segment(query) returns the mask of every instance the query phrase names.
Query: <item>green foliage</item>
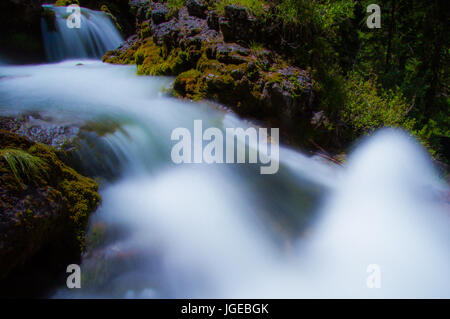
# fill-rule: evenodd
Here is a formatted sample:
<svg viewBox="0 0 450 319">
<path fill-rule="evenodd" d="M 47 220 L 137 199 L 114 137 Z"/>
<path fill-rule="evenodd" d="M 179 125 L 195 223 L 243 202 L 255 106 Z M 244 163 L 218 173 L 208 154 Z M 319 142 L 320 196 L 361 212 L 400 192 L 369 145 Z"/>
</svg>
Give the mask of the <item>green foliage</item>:
<svg viewBox="0 0 450 319">
<path fill-rule="evenodd" d="M 449 127 L 449 92 L 450 82 L 448 74 L 450 57 L 448 30 L 449 17 L 443 0 L 428 2 L 417 0 L 380 0 L 379 4 L 382 10 L 381 29 L 369 29 L 366 24 L 367 7 L 372 0 L 204 0 L 208 7 L 223 15 L 227 5 L 238 5 L 244 7 L 264 25 L 274 24 L 281 39 L 279 47 L 275 48 L 284 59 L 283 63 L 292 64 L 309 71 L 313 76 L 313 88 L 315 95 L 314 112 L 323 111 L 326 121 L 323 125 L 327 134 L 337 134 L 330 140 L 338 140 L 340 144 L 347 145 L 361 134 L 365 134 L 383 126 L 402 127 L 419 138 L 434 155 L 445 154 L 445 146 L 450 138 Z M 201 97 L 212 92 L 217 95 L 235 85 L 236 81 L 223 76 L 216 66 L 221 64 L 210 59 L 204 63 L 202 59 L 190 52 L 175 51 L 167 54 L 153 44 L 146 42 L 126 59 L 127 63 L 136 62 L 139 74 L 164 75 L 176 75 L 196 67 L 204 76 L 188 71 L 176 80 L 178 90 L 191 98 Z M 269 37 L 251 39 L 248 44 L 253 54 L 259 56 L 265 47 L 274 49 Z M 275 84 L 283 80 L 277 73 L 258 59 L 255 63 L 258 69 L 267 72 L 264 79 Z M 166 0 L 170 11 L 177 11 L 185 4 L 185 0 Z M 151 35 L 147 26 L 143 25 L 141 37 L 147 39 Z M 249 92 L 256 97 L 260 94 L 244 86 L 239 93 Z M 203 84 L 199 85 L 199 78 L 205 79 Z M 298 86 L 297 91 L 301 96 L 302 88 Z"/>
<path fill-rule="evenodd" d="M 264 44 L 256 41 L 250 41 L 249 44 L 249 48 L 255 53 L 257 53 L 263 50 L 264 48 Z"/>
<path fill-rule="evenodd" d="M 169 15 L 172 15 L 184 6 L 186 1 L 184 0 L 167 0 L 167 3 L 166 3 L 169 10 Z"/>
<path fill-rule="evenodd" d="M 448 111 L 441 111 L 435 115 L 435 117 L 429 119 L 427 123 L 420 129 L 413 132 L 430 152 L 432 155 L 449 164 L 449 159 L 442 156 L 440 152 L 443 152 L 442 140 L 450 140 L 450 119 Z"/>
<path fill-rule="evenodd" d="M 367 79 L 355 74 L 351 75 L 345 85 L 346 99 L 341 115 L 344 121 L 351 126 L 353 134 L 365 134 L 382 127 L 402 127 L 411 131 L 414 125 L 414 120 L 407 117 L 411 107 L 399 90 L 385 90 L 378 84 L 376 75 L 371 73 Z"/>
<path fill-rule="evenodd" d="M 282 24 L 282 37 L 287 44 L 286 49 L 294 58 L 294 62 L 301 67 L 310 67 L 315 78 L 314 89 L 318 98 L 317 108 L 324 111 L 332 129 L 335 124 L 345 122 L 345 133 L 339 132 L 349 142 L 363 134 L 383 126 L 397 126 L 402 127 L 419 138 L 421 142 L 429 148 L 430 152 L 438 157 L 439 153 L 445 152 L 444 147 L 450 138 L 449 127 L 449 93 L 450 81 L 448 76 L 450 56 L 448 32 L 448 11 L 445 7 L 445 1 L 436 1 L 429 3 L 417 0 L 384 0 L 378 3 L 382 11 L 381 29 L 369 29 L 366 24 L 368 14 L 365 8 L 374 1 L 366 0 L 359 1 L 301 0 L 280 0 L 275 10 L 275 16 Z"/>
<path fill-rule="evenodd" d="M 23 150 L 17 149 L 5 148 L 7 149 L 0 149 L 0 155 L 8 164 L 11 170 L 11 171 L 18 181 L 26 181 L 30 182 L 33 181 L 33 177 L 41 173 L 45 174 L 46 170 L 46 166 L 44 162 L 39 158 L 30 154 Z"/>
<path fill-rule="evenodd" d="M 246 8 L 248 11 L 256 16 L 261 16 L 265 13 L 267 12 L 267 6 L 265 2 L 266 1 L 256 0 L 219 0 L 214 3 L 216 9 L 218 13 L 223 14 L 224 14 L 225 10 L 225 7 L 229 5 L 238 5 Z"/>
<path fill-rule="evenodd" d="M 277 7 L 277 15 L 280 19 L 280 20 L 290 24 L 302 24 L 306 26 L 312 27 L 317 31 L 321 30 L 327 33 L 332 33 L 336 32 L 336 28 L 345 20 L 353 17 L 353 12 L 356 2 L 353 0 L 327 0 L 323 1 L 315 0 L 283 0 Z"/>
</svg>

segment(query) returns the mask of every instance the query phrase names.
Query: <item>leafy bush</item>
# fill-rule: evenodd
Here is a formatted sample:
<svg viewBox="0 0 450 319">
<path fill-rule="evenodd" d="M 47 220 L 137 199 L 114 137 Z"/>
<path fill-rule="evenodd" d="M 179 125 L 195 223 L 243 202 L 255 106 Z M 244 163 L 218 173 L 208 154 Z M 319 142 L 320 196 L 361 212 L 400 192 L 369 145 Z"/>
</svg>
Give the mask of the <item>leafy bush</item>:
<svg viewBox="0 0 450 319">
<path fill-rule="evenodd" d="M 318 31 L 331 32 L 333 33 L 342 21 L 353 17 L 353 13 L 356 2 L 347 0 L 326 0 L 322 1 L 316 0 L 283 0 L 277 7 L 277 16 L 286 23 L 299 24 L 312 27 Z"/>
<path fill-rule="evenodd" d="M 213 1 L 213 5 L 215 5 L 215 9 L 222 15 L 225 11 L 225 7 L 229 5 L 239 5 L 248 9 L 248 11 L 257 16 L 262 16 L 266 11 L 266 5 L 265 1 L 257 0 L 219 0 L 214 3 Z"/>
<path fill-rule="evenodd" d="M 402 127 L 410 131 L 414 128 L 415 121 L 407 116 L 411 108 L 407 101 L 399 90 L 386 90 L 381 87 L 377 81 L 377 76 L 371 72 L 367 78 L 352 73 L 345 84 L 346 99 L 341 113 L 341 117 L 350 127 L 353 135 L 366 134 L 378 128 L 385 127 Z"/>
<path fill-rule="evenodd" d="M 171 12 L 174 11 L 181 9 L 185 4 L 186 1 L 184 0 L 167 0 L 167 6 Z"/>
</svg>

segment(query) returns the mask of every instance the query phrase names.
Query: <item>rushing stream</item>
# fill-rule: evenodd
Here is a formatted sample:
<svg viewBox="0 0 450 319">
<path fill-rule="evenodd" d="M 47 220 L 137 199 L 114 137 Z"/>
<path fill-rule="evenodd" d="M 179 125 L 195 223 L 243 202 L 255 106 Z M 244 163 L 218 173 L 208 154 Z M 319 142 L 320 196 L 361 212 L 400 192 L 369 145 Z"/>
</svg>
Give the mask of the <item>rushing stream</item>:
<svg viewBox="0 0 450 319">
<path fill-rule="evenodd" d="M 83 289 L 69 290 L 62 285 L 53 297 L 182 298 L 246 297 L 250 298 L 305 297 L 450 297 L 450 211 L 444 197 L 449 187 L 439 178 L 430 158 L 414 140 L 400 131 L 382 130 L 358 145 L 342 168 L 280 145 L 280 169 L 276 175 L 261 175 L 256 164 L 174 164 L 171 159 L 171 132 L 178 127 L 193 128 L 194 120 L 201 119 L 205 128 L 249 127 L 249 123 L 221 108 L 209 103 L 191 103 L 169 97 L 162 93 L 171 84 L 172 78 L 135 76 L 135 66 L 108 65 L 94 60 L 68 60 L 58 63 L 30 66 L 0 66 L 0 101 L 1 115 L 33 111 L 60 123 L 113 123 L 121 128 L 98 136 L 98 140 L 116 160 L 110 167 L 113 177 L 101 184 L 102 206 L 92 215 L 88 242 L 93 242 L 82 259 Z M 95 146 L 87 145 L 82 151 L 85 163 L 94 167 L 105 159 Z M 373 264 L 379 270 L 381 288 L 369 288 L 367 282 Z"/>
</svg>

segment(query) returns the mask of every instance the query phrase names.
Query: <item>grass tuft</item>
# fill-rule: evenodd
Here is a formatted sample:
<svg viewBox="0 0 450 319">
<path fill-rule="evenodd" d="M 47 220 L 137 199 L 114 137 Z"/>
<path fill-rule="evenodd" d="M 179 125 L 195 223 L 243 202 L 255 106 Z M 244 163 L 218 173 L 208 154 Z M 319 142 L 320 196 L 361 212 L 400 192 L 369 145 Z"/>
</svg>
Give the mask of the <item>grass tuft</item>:
<svg viewBox="0 0 450 319">
<path fill-rule="evenodd" d="M 46 171 L 46 166 L 44 162 L 39 158 L 28 153 L 22 150 L 16 149 L 7 148 L 5 149 L 0 149 L 0 155 L 8 164 L 12 172 L 18 181 L 30 181 L 38 174 Z"/>
</svg>

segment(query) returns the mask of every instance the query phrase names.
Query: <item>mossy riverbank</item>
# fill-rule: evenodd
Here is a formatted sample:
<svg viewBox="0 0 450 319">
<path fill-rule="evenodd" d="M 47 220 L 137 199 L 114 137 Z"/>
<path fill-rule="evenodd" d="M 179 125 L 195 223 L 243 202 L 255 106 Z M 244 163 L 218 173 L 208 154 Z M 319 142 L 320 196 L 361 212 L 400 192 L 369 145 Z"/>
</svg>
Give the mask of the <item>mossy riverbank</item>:
<svg viewBox="0 0 450 319">
<path fill-rule="evenodd" d="M 90 178 L 82 176 L 60 159 L 56 150 L 50 146 L 33 142 L 26 138 L 2 129 L 0 133 L 0 206 L 1 210 L 0 221 L 1 232 L 0 236 L 0 282 L 8 282 L 8 276 L 20 272 L 23 267 L 35 267 L 30 262 L 37 256 L 52 252 L 49 257 L 39 261 L 47 265 L 49 269 L 59 272 L 64 271 L 67 264 L 79 262 L 81 254 L 85 246 L 85 231 L 88 225 L 89 216 L 97 207 L 101 200 L 96 182 Z"/>
<path fill-rule="evenodd" d="M 389 39 L 360 23 L 366 13 L 364 3 L 353 1 L 308 1 L 300 2 L 288 0 L 260 1 L 235 0 L 219 1 L 181 0 L 177 1 L 132 1 L 129 6 L 136 19 L 136 34 L 128 39 L 119 49 L 108 52 L 103 59 L 107 63 L 136 64 L 139 75 L 170 75 L 176 77 L 173 88 L 176 96 L 194 100 L 212 99 L 228 106 L 242 116 L 259 121 L 270 127 L 280 127 L 283 142 L 313 151 L 328 150 L 332 155 L 344 152 L 360 137 L 382 127 L 401 127 L 416 137 L 440 163 L 448 163 L 448 101 L 445 85 L 449 75 L 445 72 L 436 73 L 439 66 L 443 72 L 445 63 L 435 64 L 433 84 L 429 75 L 420 80 L 411 80 L 419 75 L 420 65 L 429 65 L 426 55 L 422 56 L 419 51 L 405 52 L 395 43 L 390 47 L 384 45 L 398 36 L 391 34 Z M 441 26 L 443 20 L 427 10 L 426 15 Z M 417 32 L 407 39 L 411 48 L 417 45 Z M 398 23 L 408 25 L 408 17 L 399 11 Z M 397 23 L 387 16 L 385 25 Z M 435 55 L 442 61 L 442 50 Z M 398 54 L 398 59 L 387 59 Z M 419 34 L 426 32 L 418 27 Z M 378 55 L 368 54 L 376 51 Z"/>
</svg>

